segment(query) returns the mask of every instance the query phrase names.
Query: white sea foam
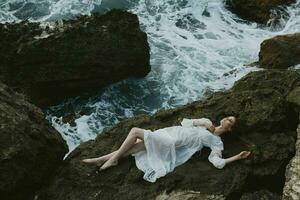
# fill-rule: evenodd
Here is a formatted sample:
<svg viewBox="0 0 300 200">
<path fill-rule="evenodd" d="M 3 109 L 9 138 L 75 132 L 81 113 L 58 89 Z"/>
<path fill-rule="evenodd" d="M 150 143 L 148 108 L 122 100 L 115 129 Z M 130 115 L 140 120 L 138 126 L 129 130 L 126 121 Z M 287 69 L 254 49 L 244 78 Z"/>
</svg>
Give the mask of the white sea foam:
<svg viewBox="0 0 300 200">
<path fill-rule="evenodd" d="M 295 65 L 291 67 L 289 67 L 289 70 L 296 71 L 300 72 L 300 64 L 296 64 L 298 65 Z"/>
<path fill-rule="evenodd" d="M 92 11 L 103 10 L 114 7 L 130 7 L 130 11 L 138 15 L 141 27 L 147 34 L 151 50 L 151 61 L 152 70 L 145 78 L 134 80 L 133 79 L 122 81 L 108 87 L 99 95 L 80 102 L 71 99 L 58 106 L 53 107 L 47 110 L 47 118 L 57 130 L 61 133 L 68 143 L 70 151 L 82 142 L 93 138 L 106 127 L 111 126 L 126 118 L 141 114 L 152 114 L 162 108 L 173 108 L 202 98 L 206 89 L 219 90 L 230 88 L 234 82 L 246 74 L 259 69 L 245 65 L 258 60 L 258 55 L 260 44 L 264 39 L 280 34 L 300 32 L 300 0 L 296 4 L 289 7 L 288 12 L 291 16 L 288 21 L 282 20 L 282 28 L 274 30 L 267 28 L 259 28 L 257 24 L 243 21 L 224 7 L 223 0 L 170 0 L 166 1 L 158 0 L 127 0 L 125 5 L 120 5 L 122 1 L 112 0 L 104 0 L 100 1 L 90 0 L 28 0 L 26 2 L 34 2 L 44 6 L 45 13 L 33 9 L 30 15 L 24 16 L 34 21 L 48 21 L 61 18 L 69 18 L 79 14 L 88 14 Z M 18 12 L 23 9 L 25 0 L 9 0 L 15 4 L 15 9 L 10 8 L 8 0 L 4 0 L 4 3 L 0 3 L 0 17 L 1 21 L 17 20 Z M 62 114 L 67 107 L 76 113 L 88 108 L 88 114 L 78 116 L 73 126 L 63 122 Z"/>
</svg>

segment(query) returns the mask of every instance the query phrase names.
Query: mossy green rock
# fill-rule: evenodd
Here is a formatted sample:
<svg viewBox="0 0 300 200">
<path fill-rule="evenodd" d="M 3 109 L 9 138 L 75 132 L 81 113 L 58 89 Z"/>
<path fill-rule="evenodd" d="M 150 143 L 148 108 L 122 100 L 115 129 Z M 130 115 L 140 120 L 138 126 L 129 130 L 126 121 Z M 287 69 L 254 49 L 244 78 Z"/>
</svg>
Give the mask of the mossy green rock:
<svg viewBox="0 0 300 200">
<path fill-rule="evenodd" d="M 49 178 L 60 165 L 64 156 L 67 151 L 67 145 L 60 135 L 45 119 L 41 110 L 35 106 L 27 102 L 26 96 L 16 93 L 4 84 L 0 82 L 0 199 L 7 200 L 22 200 L 33 199 L 35 191 L 48 182 Z"/>
<path fill-rule="evenodd" d="M 30 101 L 40 106 L 47 106 L 57 104 L 67 97 L 80 95 L 86 93 L 98 92 L 104 87 L 112 83 L 131 77 L 143 77 L 147 75 L 150 70 L 150 56 L 149 47 L 146 34 L 140 30 L 137 16 L 125 11 L 113 10 L 104 14 L 94 13 L 90 16 L 81 16 L 75 19 L 71 20 L 53 23 L 49 25 L 36 23 L 31 23 L 24 21 L 19 23 L 5 24 L 0 24 L 0 79 L 7 84 L 25 92 L 30 97 Z"/>
<path fill-rule="evenodd" d="M 275 187 L 283 187 L 283 175 L 282 171 L 295 150 L 296 127 L 299 121 L 296 114 L 286 101 L 286 97 L 292 89 L 300 85 L 300 75 L 294 72 L 283 70 L 262 71 L 252 72 L 236 82 L 230 90 L 214 93 L 203 101 L 197 101 L 175 109 L 162 110 L 151 116 L 142 115 L 123 121 L 99 134 L 95 140 L 91 140 L 82 144 L 69 155 L 59 173 L 52 179 L 50 184 L 37 195 L 37 199 L 46 200 L 61 200 L 70 199 L 74 200 L 107 199 L 154 199 L 160 197 L 162 193 L 170 194 L 177 191 L 194 191 L 209 195 L 214 195 L 230 198 L 238 196 L 253 187 L 258 186 L 262 188 Z M 81 159 L 103 155 L 117 149 L 125 138 L 132 127 L 137 127 L 154 130 L 161 128 L 180 124 L 182 118 L 193 118 L 208 117 L 217 125 L 220 119 L 228 115 L 234 115 L 238 117 L 238 123 L 233 133 L 224 136 L 223 141 L 225 146 L 224 157 L 229 157 L 243 150 L 249 150 L 253 153 L 249 159 L 233 163 L 220 170 L 213 167 L 207 160 L 209 150 L 205 148 L 201 151 L 201 156 L 198 152 L 188 161 L 154 183 L 150 183 L 143 180 L 143 173 L 137 169 L 133 157 L 121 160 L 118 166 L 99 173 L 95 173 L 96 166 L 87 165 L 80 162 Z M 275 180 L 276 184 L 271 184 Z"/>
</svg>

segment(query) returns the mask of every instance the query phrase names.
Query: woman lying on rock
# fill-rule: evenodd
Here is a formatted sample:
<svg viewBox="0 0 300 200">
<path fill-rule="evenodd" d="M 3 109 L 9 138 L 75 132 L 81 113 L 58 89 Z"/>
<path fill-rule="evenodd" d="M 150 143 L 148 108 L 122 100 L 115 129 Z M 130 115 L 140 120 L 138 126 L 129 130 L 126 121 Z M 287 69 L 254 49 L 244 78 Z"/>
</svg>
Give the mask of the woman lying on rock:
<svg viewBox="0 0 300 200">
<path fill-rule="evenodd" d="M 132 128 L 127 137 L 119 149 L 109 154 L 96 158 L 87 159 L 81 160 L 85 163 L 95 163 L 103 170 L 118 164 L 118 160 L 123 156 L 134 155 L 137 167 L 145 173 L 143 178 L 150 182 L 155 182 L 157 178 L 159 178 L 174 170 L 175 167 L 182 164 L 188 160 L 195 152 L 199 151 L 204 147 L 208 147 L 212 149 L 208 159 L 215 167 L 221 169 L 228 163 L 233 161 L 247 158 L 251 153 L 247 151 L 243 151 L 234 156 L 224 159 L 222 157 L 223 144 L 221 140 L 220 135 L 231 131 L 236 122 L 236 118 L 233 116 L 229 116 L 220 120 L 220 126 L 214 127 L 211 121 L 207 118 L 193 119 L 188 119 L 184 118 L 181 123 L 182 126 L 175 126 L 159 129 L 154 131 L 138 128 Z"/>
</svg>

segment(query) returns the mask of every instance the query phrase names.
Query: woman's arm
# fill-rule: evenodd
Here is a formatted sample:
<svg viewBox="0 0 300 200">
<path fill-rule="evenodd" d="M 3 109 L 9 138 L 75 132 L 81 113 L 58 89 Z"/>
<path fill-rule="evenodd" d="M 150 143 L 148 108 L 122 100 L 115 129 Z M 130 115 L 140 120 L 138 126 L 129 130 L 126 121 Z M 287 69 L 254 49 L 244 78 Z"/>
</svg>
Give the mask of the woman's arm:
<svg viewBox="0 0 300 200">
<path fill-rule="evenodd" d="M 212 132 L 214 132 L 215 128 L 210 120 L 205 118 L 200 118 L 202 119 L 194 119 L 193 121 L 193 125 L 196 126 L 203 126 L 205 127 Z"/>
<path fill-rule="evenodd" d="M 244 151 L 240 152 L 240 153 L 236 155 L 225 159 L 225 162 L 226 164 L 234 161 L 243 159 L 247 158 L 250 154 L 252 152 L 247 151 Z"/>
<path fill-rule="evenodd" d="M 222 158 L 222 156 L 221 151 L 212 150 L 208 158 L 208 159 L 216 168 L 221 169 L 227 164 L 237 160 L 243 159 L 247 158 L 250 154 L 250 152 L 248 151 L 243 151 L 236 155 L 228 158 Z"/>
<path fill-rule="evenodd" d="M 186 127 L 197 126 L 203 126 L 205 127 L 213 133 L 215 128 L 210 120 L 206 118 L 194 119 L 188 119 L 184 118 L 181 123 L 183 127 L 184 126 Z"/>
</svg>

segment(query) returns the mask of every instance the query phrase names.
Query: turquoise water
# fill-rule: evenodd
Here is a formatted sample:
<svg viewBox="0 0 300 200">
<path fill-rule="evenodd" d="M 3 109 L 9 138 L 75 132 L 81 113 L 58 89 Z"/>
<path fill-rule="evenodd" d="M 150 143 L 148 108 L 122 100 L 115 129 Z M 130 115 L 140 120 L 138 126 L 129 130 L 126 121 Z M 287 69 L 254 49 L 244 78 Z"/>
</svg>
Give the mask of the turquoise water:
<svg viewBox="0 0 300 200">
<path fill-rule="evenodd" d="M 124 80 L 99 91 L 95 96 L 78 97 L 70 99 L 46 110 L 46 117 L 61 134 L 67 142 L 71 152 L 79 143 L 93 138 L 105 128 L 113 125 L 126 118 L 141 114 L 152 114 L 163 108 L 173 108 L 197 100 L 204 98 L 204 93 L 207 89 L 216 91 L 230 88 L 236 80 L 253 70 L 259 70 L 254 67 L 244 66 L 258 60 L 259 45 L 265 39 L 280 34 L 299 32 L 300 28 L 300 0 L 294 5 L 288 8 L 291 18 L 287 20 L 282 19 L 280 28 L 260 28 L 257 24 L 244 21 L 225 9 L 222 0 L 138 0 L 119 1 L 115 0 L 52 0 L 0 0 L 0 22 L 27 19 L 40 22 L 71 18 L 80 14 L 89 14 L 93 12 L 104 12 L 113 8 L 122 8 L 138 15 L 141 29 L 147 33 L 151 51 L 151 61 L 152 70 L 146 77 L 139 79 Z M 66 123 L 66 118 L 73 118 L 73 124 Z M 233 72 L 225 76 L 229 72 Z"/>
</svg>

